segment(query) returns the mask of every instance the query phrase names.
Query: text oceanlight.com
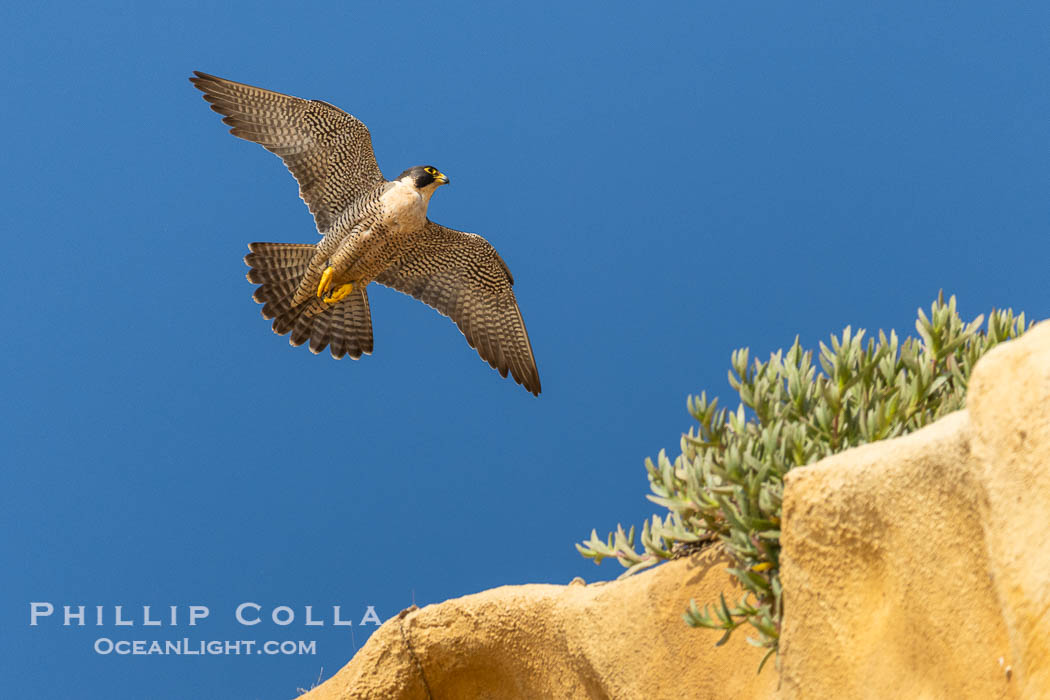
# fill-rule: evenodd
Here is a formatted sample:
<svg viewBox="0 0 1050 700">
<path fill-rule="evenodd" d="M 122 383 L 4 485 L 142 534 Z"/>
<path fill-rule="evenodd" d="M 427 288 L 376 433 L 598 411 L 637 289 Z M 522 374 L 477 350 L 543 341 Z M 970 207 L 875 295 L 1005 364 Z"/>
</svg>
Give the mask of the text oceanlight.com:
<svg viewBox="0 0 1050 700">
<path fill-rule="evenodd" d="M 278 641 L 272 640 L 259 643 L 255 640 L 192 640 L 185 638 L 178 640 L 113 640 L 104 637 L 96 640 L 94 644 L 95 653 L 105 655 L 109 654 L 128 655 L 182 655 L 186 656 L 258 654 L 275 655 L 316 655 L 316 641 L 290 640 Z"/>
</svg>

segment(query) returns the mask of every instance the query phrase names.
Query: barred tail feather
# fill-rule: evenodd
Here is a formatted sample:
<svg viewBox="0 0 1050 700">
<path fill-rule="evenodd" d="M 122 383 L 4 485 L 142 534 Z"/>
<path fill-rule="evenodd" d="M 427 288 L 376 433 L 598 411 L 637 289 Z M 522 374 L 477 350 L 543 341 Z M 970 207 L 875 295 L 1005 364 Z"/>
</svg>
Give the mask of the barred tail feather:
<svg viewBox="0 0 1050 700">
<path fill-rule="evenodd" d="M 373 351 L 373 339 L 369 304 L 365 288 L 357 288 L 348 297 L 331 307 L 314 298 L 296 304 L 295 297 L 303 277 L 307 273 L 317 246 L 307 244 L 251 243 L 244 262 L 251 268 L 247 275 L 249 281 L 260 285 L 252 296 L 254 300 L 263 305 L 262 314 L 264 318 L 273 320 L 273 331 L 279 335 L 290 334 L 289 341 L 293 346 L 304 345 L 308 340 L 310 350 L 317 355 L 327 346 L 335 359 L 348 355 L 355 360 Z"/>
<path fill-rule="evenodd" d="M 363 354 L 371 354 L 373 349 L 373 337 L 369 304 L 366 289 L 362 287 L 356 289 L 346 298 L 314 318 L 312 332 L 310 336 L 310 350 L 316 354 L 322 352 L 327 345 L 333 358 L 339 359 L 346 355 L 358 360 Z"/>
</svg>

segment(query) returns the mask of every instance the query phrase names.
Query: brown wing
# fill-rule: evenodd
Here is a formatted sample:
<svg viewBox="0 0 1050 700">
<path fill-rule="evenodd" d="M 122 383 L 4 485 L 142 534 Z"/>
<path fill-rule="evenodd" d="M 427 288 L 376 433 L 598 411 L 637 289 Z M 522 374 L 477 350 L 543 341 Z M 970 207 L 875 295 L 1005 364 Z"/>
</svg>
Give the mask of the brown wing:
<svg viewBox="0 0 1050 700">
<path fill-rule="evenodd" d="M 258 143 L 280 156 L 299 184 L 301 197 L 314 215 L 319 233 L 327 231 L 338 215 L 359 195 L 384 180 L 375 159 L 368 130 L 362 122 L 330 104 L 316 100 L 306 100 L 231 81 L 194 70 L 195 76 L 189 80 L 203 92 L 212 109 L 224 116 L 223 122 L 231 126 L 232 135 Z"/>
<path fill-rule="evenodd" d="M 482 358 L 506 378 L 508 370 L 515 380 L 535 395 L 540 394 L 541 386 L 529 338 L 512 289 L 513 279 L 506 265 L 492 246 L 482 236 L 450 229 L 428 221 L 410 251 L 379 276 L 376 281 L 422 301 L 453 320 Z"/>
</svg>

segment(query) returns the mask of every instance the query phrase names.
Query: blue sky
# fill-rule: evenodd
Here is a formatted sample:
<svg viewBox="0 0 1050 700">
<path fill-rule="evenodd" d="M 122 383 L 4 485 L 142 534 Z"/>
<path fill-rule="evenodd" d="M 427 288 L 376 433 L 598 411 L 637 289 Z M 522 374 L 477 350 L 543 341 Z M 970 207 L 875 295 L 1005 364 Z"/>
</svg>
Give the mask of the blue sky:
<svg viewBox="0 0 1050 700">
<path fill-rule="evenodd" d="M 0 406 L 2 562 L 0 674 L 11 697 L 285 698 L 338 670 L 375 627 L 357 625 L 370 604 L 384 620 L 413 602 L 423 605 L 505 584 L 607 579 L 621 573 L 615 562 L 596 567 L 575 553 L 574 542 L 651 515 L 643 459 L 666 447 L 673 455 L 688 424 L 685 396 L 704 390 L 735 403 L 726 380 L 730 351 L 746 345 L 759 357 L 800 338 L 810 346 L 845 325 L 911 333 L 916 311 L 945 289 L 969 318 L 998 305 L 1050 317 L 1047 163 L 1050 46 L 1046 5 L 966 3 L 663 4 L 646 10 L 635 4 L 261 3 L 10 4 L 2 11 L 4 163 L 0 178 L 6 269 L 0 280 L 7 311 Z M 433 163 L 453 179 L 430 203 L 432 220 L 487 236 L 509 264 L 545 388 L 538 400 L 486 367 L 447 319 L 393 290 L 371 288 L 376 353 L 358 362 L 317 357 L 273 334 L 252 299 L 242 259 L 251 240 L 314 242 L 313 221 L 278 158 L 231 135 L 186 80 L 193 69 L 339 105 L 369 125 L 379 164 L 389 177 L 414 164 Z M 315 655 L 121 656 L 93 651 L 100 639 L 315 640 Z M 141 606 L 179 606 L 179 626 L 142 627 Z M 263 623 L 242 627 L 232 613 L 244 601 L 262 605 Z M 88 605 L 86 627 L 61 625 L 61 605 Z M 56 615 L 29 626 L 29 603 L 54 603 Z M 266 616 L 280 604 L 296 610 L 296 622 L 280 628 Z M 211 615 L 196 628 L 184 624 L 188 605 L 208 605 Z M 114 604 L 138 624 L 113 626 Z M 327 625 L 302 625 L 307 604 Z M 354 627 L 331 625 L 334 604 Z M 105 625 L 92 626 L 95 605 L 105 605 Z"/>
</svg>

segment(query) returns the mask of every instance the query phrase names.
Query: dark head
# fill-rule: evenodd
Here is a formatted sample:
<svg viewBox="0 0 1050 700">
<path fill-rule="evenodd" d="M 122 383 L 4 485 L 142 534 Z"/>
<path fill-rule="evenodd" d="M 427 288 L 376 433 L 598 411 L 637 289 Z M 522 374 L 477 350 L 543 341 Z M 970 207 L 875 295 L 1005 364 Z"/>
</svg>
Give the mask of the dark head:
<svg viewBox="0 0 1050 700">
<path fill-rule="evenodd" d="M 449 183 L 449 179 L 443 174 L 432 166 L 415 166 L 404 171 L 397 179 L 410 182 L 418 189 L 422 190 L 429 188 L 434 189 L 438 186 Z"/>
</svg>

